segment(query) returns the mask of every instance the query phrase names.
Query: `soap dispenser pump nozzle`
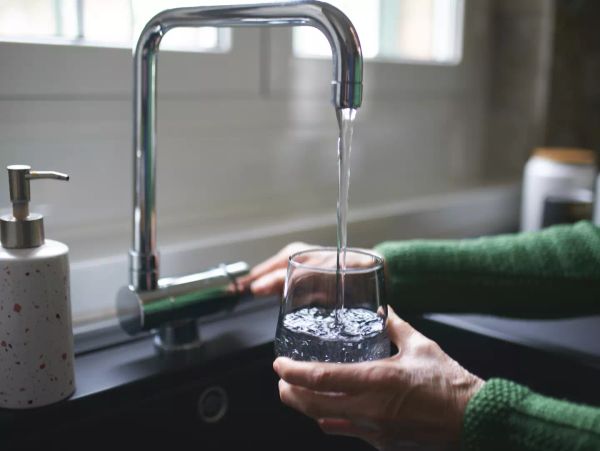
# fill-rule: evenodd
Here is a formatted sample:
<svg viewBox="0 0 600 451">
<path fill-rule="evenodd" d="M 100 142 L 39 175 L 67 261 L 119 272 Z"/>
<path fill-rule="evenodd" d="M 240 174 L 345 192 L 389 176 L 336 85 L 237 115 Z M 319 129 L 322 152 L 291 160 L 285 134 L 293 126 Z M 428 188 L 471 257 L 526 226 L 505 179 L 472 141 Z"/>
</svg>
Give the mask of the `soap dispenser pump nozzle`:
<svg viewBox="0 0 600 451">
<path fill-rule="evenodd" d="M 68 181 L 69 175 L 53 171 L 32 171 L 29 165 L 12 165 L 7 167 L 8 172 L 10 197 L 13 213 L 0 217 L 0 240 L 4 248 L 13 249 L 38 247 L 44 244 L 44 236 L 43 215 L 29 212 L 30 192 L 30 181 L 37 179 L 52 179 Z"/>
</svg>

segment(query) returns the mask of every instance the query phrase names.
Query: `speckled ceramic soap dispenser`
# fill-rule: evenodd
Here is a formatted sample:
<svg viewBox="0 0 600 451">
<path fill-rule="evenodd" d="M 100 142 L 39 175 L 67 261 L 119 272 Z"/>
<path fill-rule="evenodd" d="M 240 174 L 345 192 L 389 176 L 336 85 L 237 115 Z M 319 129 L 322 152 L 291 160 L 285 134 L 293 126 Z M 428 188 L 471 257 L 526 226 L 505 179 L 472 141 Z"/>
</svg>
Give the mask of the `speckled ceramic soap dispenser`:
<svg viewBox="0 0 600 451">
<path fill-rule="evenodd" d="M 68 180 L 68 175 L 47 171 L 32 171 L 28 165 L 7 166 L 13 214 L 0 217 L 0 360 L 0 408 L 24 409 L 47 405 L 61 400 L 71 395 L 75 389 L 73 359 L 73 340 L 70 304 L 68 246 L 59 242 L 45 239 L 42 214 L 29 213 L 30 181 L 38 179 Z"/>
</svg>

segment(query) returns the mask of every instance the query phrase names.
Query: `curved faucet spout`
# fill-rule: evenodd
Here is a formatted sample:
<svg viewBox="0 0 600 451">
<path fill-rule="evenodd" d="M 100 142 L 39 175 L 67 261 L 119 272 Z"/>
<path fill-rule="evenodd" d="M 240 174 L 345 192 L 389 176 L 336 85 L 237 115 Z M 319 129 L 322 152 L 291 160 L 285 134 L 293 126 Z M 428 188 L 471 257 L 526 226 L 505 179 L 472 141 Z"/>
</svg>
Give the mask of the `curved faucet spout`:
<svg viewBox="0 0 600 451">
<path fill-rule="evenodd" d="M 156 289 L 158 282 L 158 256 L 156 242 L 155 184 L 156 176 L 156 93 L 157 55 L 162 37 L 171 29 L 181 27 L 314 26 L 325 35 L 332 49 L 333 69 L 333 103 L 337 109 L 360 107 L 362 100 L 362 81 L 363 63 L 360 43 L 354 26 L 340 10 L 326 3 L 315 1 L 291 2 L 254 5 L 179 8 L 164 11 L 158 14 L 147 23 L 140 36 L 134 52 L 134 209 L 133 244 L 130 253 L 130 282 L 133 288 L 140 291 Z"/>
</svg>

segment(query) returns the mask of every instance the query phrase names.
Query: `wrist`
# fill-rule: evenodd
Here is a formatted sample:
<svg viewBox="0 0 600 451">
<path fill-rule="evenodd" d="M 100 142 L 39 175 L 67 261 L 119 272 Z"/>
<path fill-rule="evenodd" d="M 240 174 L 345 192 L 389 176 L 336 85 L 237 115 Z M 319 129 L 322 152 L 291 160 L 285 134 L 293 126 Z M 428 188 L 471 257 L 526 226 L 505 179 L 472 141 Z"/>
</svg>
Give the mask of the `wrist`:
<svg viewBox="0 0 600 451">
<path fill-rule="evenodd" d="M 456 414 L 457 424 L 456 433 L 457 442 L 462 440 L 462 433 L 467 407 L 472 398 L 481 390 L 485 383 L 484 380 L 468 372 L 468 381 L 458 390 L 456 398 Z"/>
</svg>

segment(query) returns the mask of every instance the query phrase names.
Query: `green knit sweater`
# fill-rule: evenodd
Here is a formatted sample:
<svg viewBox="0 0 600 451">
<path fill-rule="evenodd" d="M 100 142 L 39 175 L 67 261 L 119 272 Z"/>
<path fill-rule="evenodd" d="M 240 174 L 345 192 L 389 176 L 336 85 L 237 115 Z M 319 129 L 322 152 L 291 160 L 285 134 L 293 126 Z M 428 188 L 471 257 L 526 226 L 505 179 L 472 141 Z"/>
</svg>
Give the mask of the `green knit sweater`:
<svg viewBox="0 0 600 451">
<path fill-rule="evenodd" d="M 480 313 L 533 318 L 548 318 L 600 313 L 600 229 L 586 221 L 570 226 L 556 226 L 539 232 L 461 240 L 420 240 L 382 243 L 375 248 L 385 257 L 388 299 L 398 313 L 452 312 L 457 313 Z M 539 395 L 520 385 L 502 379 L 490 379 L 470 401 L 464 414 L 462 448 L 469 451 L 518 450 L 531 451 L 564 450 L 600 450 L 600 409 L 566 402 Z"/>
</svg>

